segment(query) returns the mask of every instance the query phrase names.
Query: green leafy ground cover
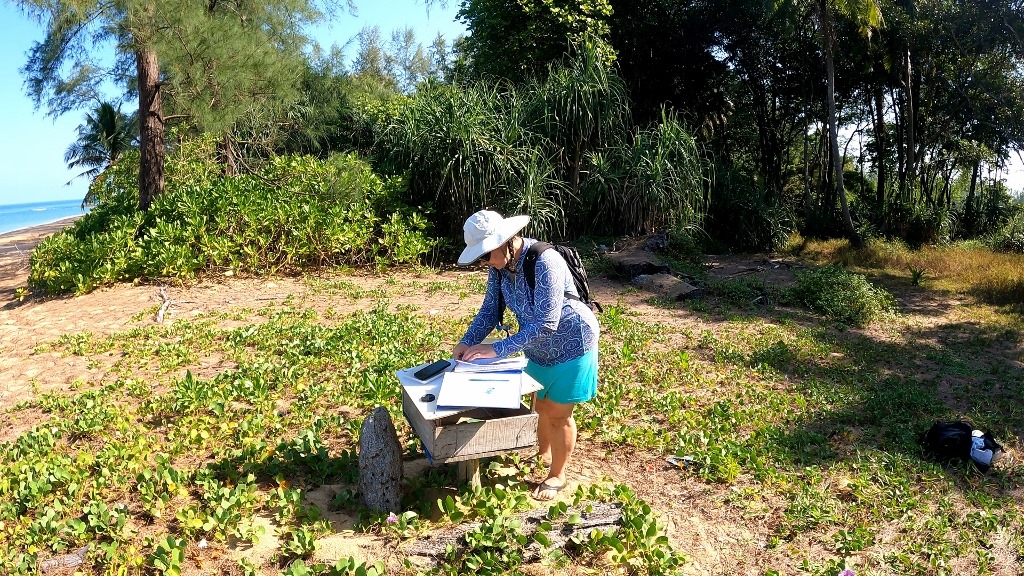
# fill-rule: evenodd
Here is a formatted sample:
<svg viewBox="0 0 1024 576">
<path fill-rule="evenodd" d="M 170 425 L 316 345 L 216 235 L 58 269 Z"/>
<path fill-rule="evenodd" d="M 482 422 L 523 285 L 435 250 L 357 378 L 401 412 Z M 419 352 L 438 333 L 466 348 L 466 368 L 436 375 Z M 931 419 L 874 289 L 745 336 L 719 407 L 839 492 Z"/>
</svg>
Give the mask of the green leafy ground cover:
<svg viewBox="0 0 1024 576">
<path fill-rule="evenodd" d="M 443 468 L 409 479 L 403 508 L 390 518 L 360 512 L 353 489 L 341 489 L 325 511 L 303 497 L 323 484 L 353 486 L 358 472 L 355 450 L 361 418 L 377 405 L 389 406 L 411 459 L 418 446 L 401 417 L 395 370 L 446 354 L 468 320 L 468 315 L 426 314 L 432 296 L 457 295 L 469 313 L 484 289 L 480 277 L 447 275 L 422 282 L 387 281 L 370 288 L 356 276 L 307 280 L 307 294 L 252 308 L 231 308 L 105 335 L 72 333 L 40 347 L 109 367 L 104 378 L 8 407 L 3 416 L 24 429 L 0 447 L 0 562 L 10 574 L 33 574 L 39 561 L 89 544 L 84 573 L 163 574 L 220 572 L 309 574 L 410 573 L 420 571 L 393 554 L 319 564 L 314 553 L 333 528 L 325 516 L 341 510 L 355 518 L 354 531 L 381 543 L 380 549 L 461 522 L 480 521 L 465 555 L 449 554 L 436 573 L 533 573 L 521 563 L 529 538 L 512 516 L 528 506 L 527 465 L 514 458 L 495 461 L 479 493 L 455 486 L 452 469 Z M 966 466 L 945 466 L 925 460 L 915 438 L 937 418 L 967 417 L 1017 452 L 1024 429 L 1020 315 L 977 305 L 955 311 L 947 324 L 906 317 L 885 317 L 867 330 L 849 331 L 801 311 L 732 304 L 722 298 L 657 309 L 625 297 L 602 316 L 601 395 L 578 410 L 583 463 L 600 465 L 599 452 L 615 460 L 688 455 L 694 463 L 676 471 L 657 471 L 670 484 L 653 490 L 643 475 L 617 476 L 611 467 L 603 480 L 581 483 L 572 499 L 622 502 L 627 522 L 618 534 L 595 534 L 565 551 L 549 551 L 543 563 L 576 572 L 662 574 L 700 566 L 699 550 L 686 549 L 687 532 L 665 533 L 671 486 L 697 491 L 694 507 L 719 507 L 729 525 L 748 528 L 753 541 L 728 548 L 725 565 L 755 566 L 758 574 L 835 574 L 845 565 L 862 574 L 998 574 L 1024 563 L 1021 466 L 1014 457 L 984 477 Z M 245 558 L 246 546 L 271 536 L 280 542 L 269 564 L 258 566 Z M 359 303 L 361 311 L 340 313 L 329 302 Z M 551 507 L 551 518 L 575 514 L 563 504 Z M 200 368 L 213 357 L 225 368 L 216 371 Z M 995 353 L 1016 342 L 1015 358 Z M 423 308 L 396 304 L 417 297 Z"/>
</svg>

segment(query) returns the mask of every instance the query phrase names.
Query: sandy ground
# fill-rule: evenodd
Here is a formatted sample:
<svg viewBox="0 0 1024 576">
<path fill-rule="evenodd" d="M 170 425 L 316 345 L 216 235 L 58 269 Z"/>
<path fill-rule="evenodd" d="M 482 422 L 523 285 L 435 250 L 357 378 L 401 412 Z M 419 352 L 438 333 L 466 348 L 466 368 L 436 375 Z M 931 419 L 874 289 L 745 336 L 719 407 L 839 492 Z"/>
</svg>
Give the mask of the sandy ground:
<svg viewBox="0 0 1024 576">
<path fill-rule="evenodd" d="M 0 236 L 0 405 L 7 406 L 48 392 L 71 393 L 82 383 L 103 380 L 106 367 L 56 353 L 35 351 L 36 347 L 70 333 L 110 334 L 139 326 L 151 325 L 161 302 L 159 286 L 120 284 L 76 297 L 42 298 L 34 296 L 18 301 L 16 290 L 27 285 L 30 249 L 50 234 L 69 224 L 68 220 Z M 735 556 L 734 544 L 742 539 L 745 546 L 756 545 L 754 533 L 735 521 L 723 522 L 725 488 L 679 484 L 679 473 L 666 466 L 659 455 L 609 451 L 607 447 L 591 446 L 582 439 L 569 472 L 576 482 L 592 483 L 611 477 L 627 484 L 664 514 L 671 538 L 679 548 L 707 561 L 691 561 L 686 572 L 693 574 L 714 574 L 722 567 L 736 564 L 723 556 Z M 177 302 L 169 312 L 170 321 L 204 311 L 254 305 L 291 296 L 303 302 L 312 288 L 300 278 L 276 278 L 272 279 L 233 279 L 223 282 L 204 281 L 189 287 L 166 287 L 171 299 Z M 606 303 L 627 302 L 632 312 L 648 321 L 668 320 L 665 314 L 677 316 L 681 313 L 650 306 L 642 302 L 648 295 L 599 277 L 591 283 L 597 299 Z M 428 313 L 468 313 L 472 305 L 445 291 L 436 292 L 424 303 L 423 292 L 413 288 L 391 299 L 393 305 L 409 304 Z M 331 307 L 338 313 L 374 305 L 371 299 L 314 302 L 315 307 Z M 385 286 L 396 278 L 370 275 L 344 278 L 367 290 Z M 0 423 L 0 434 L 5 440 L 18 436 L 31 422 L 16 424 Z M 433 275 L 400 274 L 399 283 L 434 282 L 444 278 Z M 355 553 L 351 546 L 341 546 L 337 552 L 342 556 Z M 674 320 L 701 324 L 702 320 L 678 318 Z M 692 499 L 706 500 L 705 504 L 694 506 Z M 274 545 L 269 537 L 264 544 Z M 364 542 L 348 544 L 372 545 Z"/>
<path fill-rule="evenodd" d="M 31 248 L 48 235 L 68 224 L 71 219 L 0 236 L 0 407 L 32 398 L 46 392 L 70 393 L 77 388 L 76 381 L 89 382 L 102 380 L 106 367 L 50 352 L 36 352 L 36 347 L 70 333 L 109 334 L 152 323 L 162 300 L 158 284 L 121 284 L 76 297 L 17 299 L 17 289 L 26 286 Z M 664 463 L 661 455 L 599 445 L 582 438 L 568 472 L 577 482 L 592 483 L 609 477 L 630 486 L 664 518 L 671 542 L 691 559 L 684 569 L 687 574 L 729 574 L 760 573 L 764 566 L 771 564 L 767 541 L 771 531 L 767 518 L 743 519 L 727 503 L 730 487 L 703 484 L 683 477 Z M 247 306 L 258 307 L 261 302 L 289 297 L 341 313 L 374 305 L 372 299 L 346 299 L 338 296 L 328 302 L 312 296 L 310 283 L 300 278 L 230 279 L 222 282 L 204 281 L 188 287 L 167 286 L 168 296 L 176 302 L 168 314 L 171 320 L 206 311 Z M 425 298 L 415 282 L 427 283 L 455 277 L 458 272 L 423 275 L 407 273 L 388 276 L 344 276 L 344 280 L 366 290 L 410 283 L 412 287 L 390 300 L 393 305 L 409 304 L 426 313 L 468 314 L 473 305 L 444 290 Z M 645 302 L 649 295 L 605 278 L 595 278 L 591 284 L 596 299 L 607 304 L 622 302 L 639 320 L 684 325 L 699 333 L 719 322 L 711 315 L 656 307 Z M 766 257 L 717 257 L 708 264 L 724 278 L 755 272 L 773 276 L 772 282 L 785 282 L 790 268 Z M 956 302 L 942 301 L 929 307 L 934 322 L 952 313 Z M 0 437 L 9 439 L 19 434 L 26 424 L 0 423 Z M 339 555 L 353 554 L 353 549 L 341 547 Z M 913 311 L 913 302 L 903 303 Z"/>
<path fill-rule="evenodd" d="M 33 248 L 45 237 L 71 224 L 81 216 L 74 216 L 50 223 L 37 226 L 0 234 L 0 290 L 11 290 L 24 284 L 29 270 L 29 256 Z"/>
</svg>

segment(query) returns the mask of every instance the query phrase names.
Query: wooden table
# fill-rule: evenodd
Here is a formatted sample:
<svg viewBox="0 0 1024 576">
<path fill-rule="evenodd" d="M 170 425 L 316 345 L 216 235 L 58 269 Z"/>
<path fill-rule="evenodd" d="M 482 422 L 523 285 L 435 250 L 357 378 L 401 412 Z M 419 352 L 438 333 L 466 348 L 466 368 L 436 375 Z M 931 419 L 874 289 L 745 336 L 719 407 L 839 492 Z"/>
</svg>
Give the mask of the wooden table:
<svg viewBox="0 0 1024 576">
<path fill-rule="evenodd" d="M 538 416 L 534 410 L 537 392 L 543 387 L 523 372 L 523 395 L 530 395 L 530 405 L 521 404 L 517 409 L 463 407 L 438 409 L 436 403 L 440 388 L 442 377 L 438 376 L 425 384 L 415 379 L 411 375 L 425 364 L 396 372 L 402 386 L 403 414 L 419 438 L 430 464 L 459 463 L 459 481 L 468 481 L 473 488 L 481 486 L 479 469 L 480 459 L 536 447 Z M 427 394 L 432 394 L 435 399 L 429 402 L 421 400 Z"/>
</svg>

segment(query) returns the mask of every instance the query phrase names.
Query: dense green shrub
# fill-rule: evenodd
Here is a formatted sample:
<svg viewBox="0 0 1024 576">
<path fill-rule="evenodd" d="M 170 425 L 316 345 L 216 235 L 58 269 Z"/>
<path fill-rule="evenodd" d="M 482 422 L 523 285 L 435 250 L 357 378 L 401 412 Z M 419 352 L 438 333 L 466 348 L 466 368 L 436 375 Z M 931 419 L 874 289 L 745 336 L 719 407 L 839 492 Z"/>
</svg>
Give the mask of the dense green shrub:
<svg viewBox="0 0 1024 576">
<path fill-rule="evenodd" d="M 1024 253 L 1024 210 L 1020 210 L 1003 226 L 990 237 L 989 244 L 994 251 L 1005 252 Z"/>
<path fill-rule="evenodd" d="M 796 226 L 795 217 L 788 205 L 771 198 L 765 188 L 748 176 L 743 174 L 741 169 L 733 164 L 719 161 L 715 166 L 711 194 L 704 228 L 712 240 L 710 250 L 730 249 L 738 250 L 773 251 L 781 249 Z"/>
<path fill-rule="evenodd" d="M 913 247 L 919 247 L 923 245 L 948 242 L 952 236 L 951 232 L 952 224 L 950 211 L 941 206 L 933 207 L 911 202 L 901 202 L 897 198 L 886 203 L 884 215 L 882 231 L 887 236 L 901 239 Z"/>
<path fill-rule="evenodd" d="M 525 84 L 491 83 L 423 86 L 381 130 L 373 157 L 383 171 L 409 175 L 411 202 L 418 205 L 436 204 L 440 230 L 457 237 L 466 215 L 484 206 L 507 213 L 528 213 L 533 220 L 525 233 L 542 237 L 637 234 L 699 225 L 706 207 L 707 167 L 702 149 L 674 113 L 665 112 L 659 123 L 637 127 L 630 118 L 628 95 L 620 77 L 598 55 L 596 44 L 584 42 L 575 48 L 572 57 L 550 68 L 546 77 Z"/>
<path fill-rule="evenodd" d="M 837 265 L 830 265 L 819 268 L 800 272 L 796 275 L 797 285 L 786 292 L 785 296 L 788 301 L 805 306 L 835 321 L 862 327 L 867 325 L 882 314 L 895 313 L 897 308 L 895 298 L 886 290 L 873 286 L 863 275 L 851 272 Z"/>
<path fill-rule="evenodd" d="M 275 157 L 258 173 L 227 177 L 219 174 L 212 141 L 202 139 L 183 145 L 167 164 L 167 189 L 146 213 L 135 212 L 137 156 L 126 157 L 93 185 L 100 204 L 70 228 L 43 241 L 33 253 L 29 284 L 50 293 L 85 292 L 103 284 L 146 277 L 192 278 L 203 271 L 262 274 L 320 265 L 383 265 L 414 262 L 434 248 L 435 242 L 430 236 L 426 216 L 399 201 L 405 182 L 397 177 L 383 181 L 356 155 L 334 155 L 325 160 L 304 156 Z"/>
</svg>

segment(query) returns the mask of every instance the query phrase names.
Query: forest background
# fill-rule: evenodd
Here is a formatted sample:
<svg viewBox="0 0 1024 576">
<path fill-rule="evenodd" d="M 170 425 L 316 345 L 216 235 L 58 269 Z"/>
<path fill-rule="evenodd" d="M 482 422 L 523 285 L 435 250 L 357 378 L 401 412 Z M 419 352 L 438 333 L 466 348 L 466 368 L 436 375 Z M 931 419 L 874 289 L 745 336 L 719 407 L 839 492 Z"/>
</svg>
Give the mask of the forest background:
<svg viewBox="0 0 1024 576">
<path fill-rule="evenodd" d="M 457 14 L 470 33 L 452 42 L 440 36 L 425 46 L 410 28 L 387 35 L 377 28 L 364 28 L 351 66 L 339 52 L 308 51 L 304 27 L 347 7 L 288 0 L 260 9 L 212 4 L 204 9 L 133 2 L 122 10 L 98 3 L 74 10 L 66 4 L 18 3 L 48 25 L 46 34 L 30 53 L 24 71 L 30 96 L 54 115 L 92 105 L 66 160 L 95 178 L 86 202 L 100 204 L 76 236 L 112 251 L 128 239 L 153 239 L 152 246 L 199 236 L 200 255 L 151 265 L 130 262 L 83 270 L 82 247 L 42 245 L 31 282 L 54 292 L 143 275 L 189 275 L 208 268 L 250 269 L 346 261 L 446 261 L 465 215 L 482 206 L 534 217 L 530 234 L 557 239 L 669 232 L 674 241 L 697 250 L 777 250 L 795 230 L 806 237 L 890 238 L 915 246 L 966 240 L 1013 252 L 1023 248 L 1021 207 L 1000 178 L 1011 156 L 1024 147 L 1024 14 L 1019 1 L 980 2 L 644 2 L 525 0 L 513 3 L 466 0 Z M 370 259 L 365 251 L 328 244 L 273 264 L 238 256 L 192 224 L 231 212 L 209 198 L 239 194 L 234 203 L 322 206 L 323 214 L 361 200 L 380 223 L 369 237 L 392 236 Z M 113 82 L 141 104 L 138 112 L 121 111 L 120 101 L 96 103 L 101 84 Z M 115 46 L 115 63 L 97 58 L 99 46 Z M 78 261 L 61 274 L 59 262 Z"/>
</svg>

